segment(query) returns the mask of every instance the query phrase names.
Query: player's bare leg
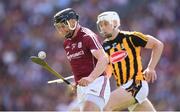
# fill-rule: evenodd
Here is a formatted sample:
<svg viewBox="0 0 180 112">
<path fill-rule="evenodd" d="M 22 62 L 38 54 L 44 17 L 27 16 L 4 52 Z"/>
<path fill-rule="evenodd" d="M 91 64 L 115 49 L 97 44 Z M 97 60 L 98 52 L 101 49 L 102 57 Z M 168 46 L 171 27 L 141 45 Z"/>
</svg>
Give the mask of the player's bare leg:
<svg viewBox="0 0 180 112">
<path fill-rule="evenodd" d="M 80 104 L 77 99 L 76 97 L 69 105 L 68 110 L 70 112 L 76 111 L 80 111 Z"/>
<path fill-rule="evenodd" d="M 138 104 L 133 111 L 147 111 L 156 112 L 156 111 L 151 102 L 147 99 L 148 100 L 145 100 L 142 104 Z"/>
<path fill-rule="evenodd" d="M 70 109 L 69 112 L 73 112 L 76 111 L 77 112 L 81 110 L 78 108 L 72 108 L 74 109 Z"/>
<path fill-rule="evenodd" d="M 104 109 L 105 111 L 118 110 L 122 110 L 128 108 L 128 107 L 136 102 L 134 98 L 131 94 L 132 93 L 127 92 L 126 90 L 121 87 L 117 88 L 119 89 L 114 90 L 111 94 L 110 98 L 107 104 Z"/>
<path fill-rule="evenodd" d="M 84 104 L 84 109 L 82 110 L 87 111 L 100 111 L 100 109 L 97 105 L 90 101 L 86 101 Z"/>
</svg>

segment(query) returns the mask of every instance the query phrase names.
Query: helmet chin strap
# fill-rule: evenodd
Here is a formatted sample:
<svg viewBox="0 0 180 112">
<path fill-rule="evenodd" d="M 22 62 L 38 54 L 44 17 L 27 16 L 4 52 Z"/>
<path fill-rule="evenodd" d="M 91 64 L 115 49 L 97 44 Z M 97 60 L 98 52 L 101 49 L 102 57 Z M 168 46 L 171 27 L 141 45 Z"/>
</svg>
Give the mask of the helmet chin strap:
<svg viewBox="0 0 180 112">
<path fill-rule="evenodd" d="M 64 37 L 67 38 L 71 38 L 73 35 L 77 26 L 77 20 L 75 23 L 74 27 L 71 27 L 71 26 L 68 20 L 67 19 L 67 23 L 69 28 L 72 32 L 70 32 Z"/>
<path fill-rule="evenodd" d="M 71 26 L 68 20 L 67 19 L 67 23 L 70 30 L 75 30 L 75 29 L 77 25 L 77 20 L 75 23 L 74 27 L 71 27 Z"/>
</svg>

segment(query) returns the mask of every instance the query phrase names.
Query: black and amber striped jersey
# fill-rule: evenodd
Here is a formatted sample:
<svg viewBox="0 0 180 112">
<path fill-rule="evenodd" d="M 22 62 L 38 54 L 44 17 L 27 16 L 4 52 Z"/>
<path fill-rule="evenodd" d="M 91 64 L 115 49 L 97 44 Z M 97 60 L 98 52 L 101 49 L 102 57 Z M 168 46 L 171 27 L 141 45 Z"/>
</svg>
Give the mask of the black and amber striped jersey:
<svg viewBox="0 0 180 112">
<path fill-rule="evenodd" d="M 110 40 L 106 39 L 103 43 L 103 47 L 105 51 L 108 55 L 110 60 L 110 67 L 111 65 L 113 75 L 117 83 L 117 86 L 119 86 L 126 83 L 128 81 L 132 79 L 137 80 L 143 80 L 142 65 L 140 53 L 141 49 L 141 47 L 145 47 L 145 46 L 147 43 L 148 38 L 143 34 L 139 32 L 134 32 L 120 31 L 116 38 L 114 40 Z"/>
</svg>

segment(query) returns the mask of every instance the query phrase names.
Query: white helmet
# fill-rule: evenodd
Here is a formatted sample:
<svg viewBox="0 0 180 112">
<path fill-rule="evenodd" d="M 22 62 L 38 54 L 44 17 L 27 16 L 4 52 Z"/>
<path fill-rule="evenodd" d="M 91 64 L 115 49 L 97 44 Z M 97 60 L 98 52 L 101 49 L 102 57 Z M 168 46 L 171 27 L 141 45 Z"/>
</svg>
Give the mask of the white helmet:
<svg viewBox="0 0 180 112">
<path fill-rule="evenodd" d="M 105 21 L 103 20 L 110 22 L 108 23 L 112 24 L 112 25 L 116 30 L 120 25 L 120 18 L 117 12 L 113 11 L 106 11 L 108 12 L 104 12 L 99 15 L 98 14 L 96 25 L 97 23 L 98 28 L 99 26 L 98 25 L 100 21 Z M 116 23 L 115 25 L 113 21 L 116 21 Z"/>
</svg>

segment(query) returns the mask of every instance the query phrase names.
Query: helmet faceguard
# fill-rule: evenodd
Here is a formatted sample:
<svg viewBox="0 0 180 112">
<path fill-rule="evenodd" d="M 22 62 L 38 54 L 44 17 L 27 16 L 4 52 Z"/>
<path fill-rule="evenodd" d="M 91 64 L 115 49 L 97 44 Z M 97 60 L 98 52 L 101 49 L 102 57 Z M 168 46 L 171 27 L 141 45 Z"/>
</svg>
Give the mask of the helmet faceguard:
<svg viewBox="0 0 180 112">
<path fill-rule="evenodd" d="M 118 29 L 120 25 L 120 18 L 117 12 L 111 11 L 106 11 L 108 12 L 104 12 L 99 15 L 98 14 L 96 25 L 97 23 L 97 28 L 101 34 L 102 33 L 103 33 L 100 28 L 99 25 L 100 22 L 103 21 L 108 21 L 110 25 L 111 24 L 113 28 L 114 29 Z"/>
<path fill-rule="evenodd" d="M 63 22 L 64 25 L 68 25 L 68 27 L 70 30 L 68 34 L 64 36 L 67 38 L 71 38 L 74 33 L 76 27 L 79 19 L 79 17 L 75 11 L 71 8 L 66 8 L 68 9 L 65 9 L 55 14 L 54 19 L 54 25 L 57 29 L 60 23 L 61 25 Z M 74 26 L 75 27 L 71 27 L 69 20 L 71 19 L 73 19 L 77 20 Z"/>
</svg>

